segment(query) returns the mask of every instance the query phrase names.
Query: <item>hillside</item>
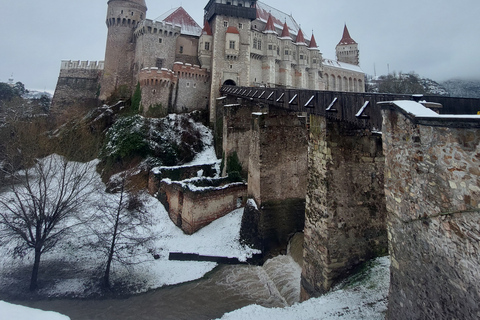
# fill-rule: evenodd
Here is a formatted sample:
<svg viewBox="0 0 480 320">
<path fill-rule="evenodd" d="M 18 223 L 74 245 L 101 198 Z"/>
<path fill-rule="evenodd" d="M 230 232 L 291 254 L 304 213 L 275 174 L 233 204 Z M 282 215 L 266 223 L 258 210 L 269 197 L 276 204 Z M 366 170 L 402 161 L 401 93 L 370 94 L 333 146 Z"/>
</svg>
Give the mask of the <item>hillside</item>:
<svg viewBox="0 0 480 320">
<path fill-rule="evenodd" d="M 366 78 L 366 92 L 384 93 L 405 94 L 419 94 L 471 98 L 480 98 L 480 80 L 472 80 L 452 79 L 447 81 L 441 82 L 426 78 L 412 72 L 413 73 L 395 73 L 374 77 L 367 75 Z"/>
<path fill-rule="evenodd" d="M 480 80 L 468 80 L 456 79 L 452 79 L 441 83 L 441 84 L 448 92 L 450 96 L 455 97 L 478 98 L 480 98 Z"/>
</svg>

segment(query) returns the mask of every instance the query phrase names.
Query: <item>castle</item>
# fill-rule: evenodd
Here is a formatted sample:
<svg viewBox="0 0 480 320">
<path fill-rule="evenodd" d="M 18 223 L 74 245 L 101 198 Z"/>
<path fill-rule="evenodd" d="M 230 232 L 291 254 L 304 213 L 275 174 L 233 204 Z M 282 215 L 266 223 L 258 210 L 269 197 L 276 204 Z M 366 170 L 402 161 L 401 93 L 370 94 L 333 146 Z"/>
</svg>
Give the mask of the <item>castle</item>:
<svg viewBox="0 0 480 320">
<path fill-rule="evenodd" d="M 105 60 L 100 62 L 63 61 L 53 103 L 57 107 L 79 102 L 105 100 L 115 92 L 131 94 L 139 82 L 142 92 L 142 105 L 145 111 L 152 107 L 161 108 L 163 113 L 191 111 L 197 109 L 209 109 L 211 122 L 215 117 L 215 107 L 221 85 L 276 87 L 355 92 L 364 92 L 364 74 L 359 65 L 359 55 L 358 44 L 352 39 L 346 26 L 341 40 L 336 47 L 336 60 L 325 59 L 318 48 L 313 33 L 310 40 L 305 39 L 304 33 L 292 16 L 284 13 L 262 2 L 254 0 L 210 0 L 205 8 L 204 28 L 200 27 L 182 7 L 171 10 L 154 20 L 146 19 L 147 6 L 144 0 L 109 0 L 106 22 L 108 29 Z"/>
</svg>

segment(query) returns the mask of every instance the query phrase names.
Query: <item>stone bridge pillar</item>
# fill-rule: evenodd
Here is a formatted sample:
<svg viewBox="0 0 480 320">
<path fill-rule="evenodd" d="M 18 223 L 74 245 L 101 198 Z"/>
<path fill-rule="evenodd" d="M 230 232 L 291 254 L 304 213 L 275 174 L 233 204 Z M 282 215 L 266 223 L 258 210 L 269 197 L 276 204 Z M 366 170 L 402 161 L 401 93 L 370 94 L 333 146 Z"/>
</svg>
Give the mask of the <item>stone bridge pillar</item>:
<svg viewBox="0 0 480 320">
<path fill-rule="evenodd" d="M 434 114 L 428 118 L 417 117 L 404 111 L 405 103 L 414 104 L 414 109 L 424 113 L 429 111 L 414 102 L 395 102 L 383 108 L 383 142 L 386 159 L 385 188 L 388 213 L 387 217 L 391 263 L 391 279 L 387 319 L 480 319 L 480 159 L 480 117 L 435 118 Z"/>
<path fill-rule="evenodd" d="M 300 117 L 293 113 L 275 112 L 270 109 L 268 113 L 252 113 L 252 119 L 248 174 L 248 191 L 249 197 L 254 199 L 254 203 L 251 199 L 245 210 L 241 231 L 241 238 L 251 244 L 267 253 L 276 253 L 286 248 L 289 237 L 295 233 L 303 230 L 304 224 L 305 200 L 307 176 L 307 131 L 305 117 Z"/>
<path fill-rule="evenodd" d="M 310 120 L 310 134 L 308 156 L 308 174 L 304 239 L 304 261 L 302 273 L 302 300 L 320 295 L 328 291 L 333 284 L 341 280 L 362 263 L 373 257 L 386 254 L 387 250 L 386 215 L 384 187 L 384 159 L 382 149 L 381 135 L 372 133 L 368 130 L 360 129 L 349 123 L 330 120 L 324 117 L 311 115 Z"/>
</svg>

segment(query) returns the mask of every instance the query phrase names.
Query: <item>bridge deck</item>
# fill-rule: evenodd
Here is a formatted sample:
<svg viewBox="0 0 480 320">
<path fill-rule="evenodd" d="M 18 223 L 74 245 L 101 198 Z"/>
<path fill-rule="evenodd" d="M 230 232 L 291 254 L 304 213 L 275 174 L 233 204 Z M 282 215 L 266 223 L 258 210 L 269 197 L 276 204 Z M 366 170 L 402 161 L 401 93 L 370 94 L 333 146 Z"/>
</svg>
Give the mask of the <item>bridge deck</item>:
<svg viewBox="0 0 480 320">
<path fill-rule="evenodd" d="M 362 93 L 306 90 L 300 89 L 224 86 L 221 89 L 221 93 L 225 95 L 232 96 L 270 105 L 276 107 L 290 110 L 294 112 L 305 112 L 309 114 L 324 116 L 331 119 L 350 123 L 356 125 L 361 128 L 367 128 L 373 130 L 380 130 L 382 126 L 382 122 L 381 109 L 377 102 L 400 100 L 412 100 L 412 95 L 379 94 L 375 93 Z M 440 96 L 426 96 L 421 99 L 431 102 L 439 103 L 444 106 L 439 113 L 462 114 L 476 114 L 480 109 L 480 99 L 453 98 Z"/>
</svg>

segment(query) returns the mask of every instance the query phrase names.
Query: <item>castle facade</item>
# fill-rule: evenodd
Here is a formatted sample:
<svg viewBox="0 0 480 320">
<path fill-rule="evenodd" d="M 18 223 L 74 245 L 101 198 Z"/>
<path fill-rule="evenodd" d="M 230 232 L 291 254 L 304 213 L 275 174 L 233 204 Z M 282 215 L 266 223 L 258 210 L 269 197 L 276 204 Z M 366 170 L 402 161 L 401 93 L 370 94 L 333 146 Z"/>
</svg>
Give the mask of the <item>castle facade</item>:
<svg viewBox="0 0 480 320">
<path fill-rule="evenodd" d="M 144 0 L 109 0 L 106 21 L 108 32 L 104 62 L 94 63 L 63 61 L 53 104 L 67 103 L 68 92 L 76 92 L 73 96 L 83 97 L 95 94 L 95 98 L 105 100 L 115 92 L 132 93 L 137 83 L 141 86 L 143 109 L 160 108 L 165 113 L 191 111 L 197 109 L 209 109 L 211 121 L 215 116 L 215 107 L 221 85 L 229 85 L 298 88 L 337 91 L 364 92 L 364 72 L 360 69 L 358 44 L 352 39 L 346 26 L 341 41 L 336 46 L 336 60 L 324 59 L 317 46 L 314 35 L 306 39 L 304 33 L 293 17 L 260 1 L 252 0 L 211 0 L 206 4 L 204 27 L 200 27 L 182 7 L 170 10 L 154 20 L 146 19 L 147 6 Z M 79 93 L 84 83 L 88 84 L 88 92 Z"/>
</svg>

